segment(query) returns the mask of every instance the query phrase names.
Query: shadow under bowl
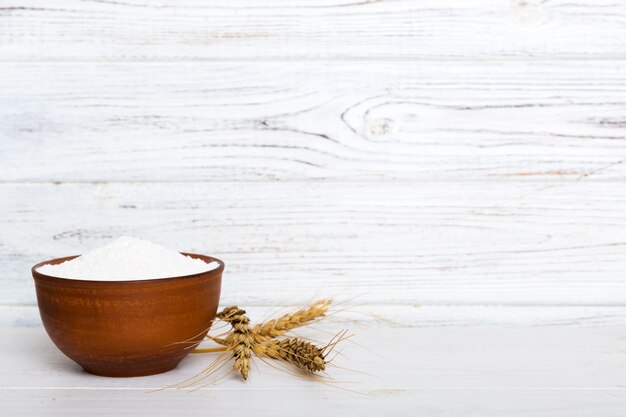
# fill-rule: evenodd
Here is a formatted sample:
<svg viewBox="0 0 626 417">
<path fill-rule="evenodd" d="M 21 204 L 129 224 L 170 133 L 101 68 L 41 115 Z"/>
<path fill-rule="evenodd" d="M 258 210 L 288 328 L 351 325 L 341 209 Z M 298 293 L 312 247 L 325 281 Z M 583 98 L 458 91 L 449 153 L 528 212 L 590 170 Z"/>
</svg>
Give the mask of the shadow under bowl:
<svg viewBox="0 0 626 417">
<path fill-rule="evenodd" d="M 94 281 L 59 278 L 39 273 L 37 269 L 46 264 L 58 264 L 77 257 L 73 256 L 51 260 L 37 264 L 32 269 L 40 315 L 46 331 L 56 346 L 89 373 L 111 377 L 129 377 L 151 375 L 168 371 L 176 367 L 206 335 L 215 316 L 219 302 L 224 263 L 220 260 L 204 255 L 184 253 L 182 254 L 208 262 L 217 261 L 221 266 L 210 271 L 192 275 L 168 278 L 127 281 Z"/>
</svg>

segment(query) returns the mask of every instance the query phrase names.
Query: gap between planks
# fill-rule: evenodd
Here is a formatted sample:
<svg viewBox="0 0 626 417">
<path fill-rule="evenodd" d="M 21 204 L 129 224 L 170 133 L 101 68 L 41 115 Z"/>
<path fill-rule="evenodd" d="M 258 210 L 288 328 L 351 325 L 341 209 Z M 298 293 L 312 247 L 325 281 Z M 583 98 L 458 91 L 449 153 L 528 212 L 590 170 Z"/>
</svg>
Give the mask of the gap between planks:
<svg viewBox="0 0 626 417">
<path fill-rule="evenodd" d="M 589 60 L 603 62 L 626 62 L 626 55 L 606 56 L 594 57 L 590 59 L 574 56 L 562 56 L 551 58 L 529 56 L 525 57 L 516 56 L 504 57 L 474 57 L 470 58 L 458 57 L 423 58 L 417 56 L 413 57 L 403 57 L 390 55 L 382 57 L 370 57 L 366 56 L 354 57 L 337 56 L 333 57 L 310 57 L 306 56 L 294 57 L 264 57 L 212 58 L 182 59 L 176 58 L 166 59 L 160 58 L 156 59 L 152 58 L 106 59 L 107 58 L 93 59 L 66 58 L 60 59 L 32 59 L 0 60 L 0 65 L 33 64 L 57 65 L 74 64 L 84 64 L 88 65 L 99 64 L 127 64 L 138 65 L 142 64 L 151 65 L 160 64 L 169 65 L 174 64 L 189 65 L 204 64 L 208 65 L 218 64 L 273 63 L 375 63 L 379 64 L 383 60 L 390 63 L 422 63 L 435 64 L 440 62 L 445 63 L 541 63 L 551 64 L 562 62 L 588 62 Z"/>
<path fill-rule="evenodd" d="M 333 331 L 348 329 L 356 334 L 370 328 L 390 329 L 413 328 L 445 328 L 449 327 L 466 328 L 470 327 L 491 328 L 538 328 L 542 327 L 567 328 L 626 327 L 626 306 L 523 306 L 501 305 L 414 305 L 398 304 L 378 305 L 370 304 L 342 306 L 338 299 L 328 318 L 312 325 L 314 329 L 320 326 Z M 0 305 L 0 326 L 19 328 L 37 328 L 42 326 L 37 307 L 33 305 Z M 253 323 L 260 322 L 300 308 L 302 305 L 293 306 L 273 305 L 257 306 L 252 302 L 239 305 L 246 309 Z M 222 302 L 221 307 L 234 303 Z"/>
<path fill-rule="evenodd" d="M 114 180 L 73 180 L 12 180 L 6 181 L 0 180 L 0 186 L 39 185 L 75 185 L 138 184 L 233 184 L 260 183 L 319 184 L 323 183 L 336 184 L 352 184 L 359 185 L 377 183 L 418 184 L 423 184 L 425 180 L 420 180 L 407 178 L 379 179 L 366 180 L 362 179 L 330 179 L 326 178 L 312 179 L 267 179 L 255 180 L 248 179 L 236 180 L 221 180 L 217 179 L 189 180 L 182 179 L 170 180 Z M 540 175 L 531 175 L 515 177 L 511 176 L 491 179 L 481 178 L 459 179 L 454 181 L 446 178 L 434 178 L 428 183 L 508 183 L 541 183 L 557 185 L 581 181 L 599 183 L 625 183 L 621 178 L 605 178 L 597 177 L 592 174 L 581 177 L 569 177 L 565 175 L 550 179 Z"/>
</svg>

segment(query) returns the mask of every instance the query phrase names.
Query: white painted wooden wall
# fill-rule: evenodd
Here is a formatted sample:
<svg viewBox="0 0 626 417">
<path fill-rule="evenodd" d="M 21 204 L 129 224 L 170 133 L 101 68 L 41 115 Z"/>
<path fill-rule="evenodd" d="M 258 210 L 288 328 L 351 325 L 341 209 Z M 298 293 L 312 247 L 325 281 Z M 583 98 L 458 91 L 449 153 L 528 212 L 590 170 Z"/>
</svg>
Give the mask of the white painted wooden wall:
<svg viewBox="0 0 626 417">
<path fill-rule="evenodd" d="M 0 276 L 0 305 L 19 307 L 36 304 L 29 269 L 37 261 L 78 253 L 121 234 L 137 235 L 182 250 L 213 254 L 227 261 L 223 302 L 257 306 L 300 303 L 318 293 L 374 306 L 394 305 L 413 313 L 418 305 L 425 314 L 407 314 L 414 323 L 495 323 L 596 322 L 626 322 L 626 16 L 626 2 L 611 0 L 425 0 L 354 2 L 339 0 L 120 1 L 4 0 L 0 3 Z M 432 310 L 443 318 L 432 322 Z"/>
</svg>

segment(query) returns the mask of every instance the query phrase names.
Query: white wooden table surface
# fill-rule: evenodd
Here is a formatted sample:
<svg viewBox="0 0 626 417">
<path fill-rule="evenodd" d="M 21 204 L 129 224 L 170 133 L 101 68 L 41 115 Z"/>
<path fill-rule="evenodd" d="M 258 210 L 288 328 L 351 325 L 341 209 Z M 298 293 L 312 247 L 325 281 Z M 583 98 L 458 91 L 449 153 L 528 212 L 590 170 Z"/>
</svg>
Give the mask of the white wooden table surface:
<svg viewBox="0 0 626 417">
<path fill-rule="evenodd" d="M 172 372 L 154 376 L 121 379 L 92 376 L 64 356 L 52 345 L 43 328 L 36 323 L 36 311 L 19 311 L 21 325 L 4 322 L 1 332 L 0 353 L 2 372 L 0 380 L 0 402 L 2 409 L 12 415 L 76 416 L 95 415 L 160 416 L 178 415 L 217 416 L 273 416 L 284 413 L 296 413 L 303 416 L 335 415 L 376 416 L 382 415 L 491 416 L 623 416 L 626 405 L 626 326 L 582 327 L 578 326 L 506 327 L 449 326 L 436 328 L 405 326 L 368 317 L 362 309 L 339 314 L 301 334 L 317 339 L 329 339 L 327 332 L 349 327 L 356 336 L 341 346 L 341 353 L 329 367 L 328 376 L 336 380 L 328 384 L 295 378 L 256 360 L 250 378 L 246 383 L 234 374 L 197 391 L 171 389 L 151 392 L 182 381 L 202 370 L 215 357 L 211 355 L 191 355 Z M 251 309 L 250 315 L 264 316 L 268 309 Z M 5 311 L 5 316 L 16 316 L 15 312 Z"/>
<path fill-rule="evenodd" d="M 213 0 L 0 0 L 0 415 L 274 415 L 522 416 L 626 416 L 624 364 L 626 345 L 626 0 Z M 355 300 L 356 306 L 327 323 L 329 332 L 346 327 L 355 330 L 354 344 L 345 345 L 345 366 L 369 372 L 373 377 L 334 368 L 330 374 L 358 393 L 291 378 L 263 365 L 245 385 L 234 377 L 193 393 L 177 391 L 144 392 L 176 382 L 203 367 L 206 359 L 195 355 L 170 374 L 122 381 L 88 376 L 57 352 L 40 325 L 29 267 L 42 260 L 76 254 L 124 234 L 142 237 L 179 250 L 210 254 L 226 260 L 222 305 L 238 304 L 261 316 L 271 308 L 304 303 L 316 295 Z"/>
</svg>

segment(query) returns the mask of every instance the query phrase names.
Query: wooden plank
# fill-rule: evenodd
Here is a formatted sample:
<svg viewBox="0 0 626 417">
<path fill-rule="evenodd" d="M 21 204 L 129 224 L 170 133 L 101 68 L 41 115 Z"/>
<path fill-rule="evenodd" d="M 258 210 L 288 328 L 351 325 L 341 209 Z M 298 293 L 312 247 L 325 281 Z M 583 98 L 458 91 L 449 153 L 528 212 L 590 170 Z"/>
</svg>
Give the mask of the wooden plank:
<svg viewBox="0 0 626 417">
<path fill-rule="evenodd" d="M 460 63 L 456 62 L 406 63 L 283 63 L 149 64 L 7 64 L 0 66 L 0 161 L 2 181 L 206 181 L 334 179 L 353 180 L 409 179 L 414 180 L 565 180 L 626 179 L 626 121 L 623 110 L 626 105 L 626 61 L 587 61 L 583 62 L 501 63 Z"/>
<path fill-rule="evenodd" d="M 329 322 L 329 330 L 348 329 L 357 333 L 366 328 L 388 326 L 394 328 L 423 328 L 456 327 L 535 327 L 540 326 L 577 327 L 626 327 L 626 306 L 539 306 L 483 305 L 421 305 L 399 304 L 359 304 L 359 297 L 348 302 L 343 298 L 336 299 Z M 33 328 L 42 326 L 38 308 L 34 305 L 0 305 L 0 326 L 29 327 Z M 246 297 L 225 293 L 221 303 L 222 307 L 235 304 L 245 309 L 253 322 L 258 322 L 300 308 L 303 304 L 286 306 L 282 305 L 269 305 L 263 306 L 244 304 L 240 301 Z"/>
<path fill-rule="evenodd" d="M 354 389 L 361 392 L 377 389 L 566 389 L 623 388 L 622 350 L 626 348 L 623 327 L 589 328 L 502 328 L 454 327 L 433 329 L 413 328 L 395 328 L 380 326 L 354 329 L 353 342 L 341 345 L 343 352 L 333 363 L 338 367 L 329 367 L 330 375 L 338 381 L 355 381 Z M 51 342 L 43 328 L 2 327 L 3 337 L 0 343 L 3 371 L 0 381 L 3 388 L 39 389 L 79 389 L 83 388 L 144 391 L 167 387 L 198 373 L 218 355 L 211 354 L 191 355 L 174 370 L 164 374 L 141 378 L 103 378 L 84 373 L 78 365 L 63 355 Z M 207 390 L 257 389 L 268 388 L 277 391 L 284 389 L 326 389 L 324 385 L 298 379 L 256 360 L 249 382 L 244 383 L 235 376 L 226 378 Z M 320 322 L 315 325 L 318 330 L 307 329 L 297 332 L 321 342 L 333 336 L 321 332 L 336 331 L 336 324 Z M 358 374 L 349 370 L 365 372 L 371 375 Z"/>
<path fill-rule="evenodd" d="M 254 367 L 251 377 L 245 384 L 233 376 L 193 393 L 170 390 L 147 394 L 149 390 L 173 384 L 203 369 L 213 358 L 209 355 L 194 355 L 187 359 L 175 370 L 165 374 L 140 378 L 105 378 L 88 375 L 57 351 L 41 328 L 2 328 L 3 337 L 0 341 L 2 372 L 0 379 L 1 410 L 22 415 L 90 415 L 94 414 L 165 415 L 173 411 L 190 415 L 209 412 L 217 415 L 270 416 L 288 408 L 306 416 L 335 415 L 337 410 L 345 410 L 345 415 L 376 415 L 383 409 L 386 415 L 404 416 L 417 410 L 419 414 L 501 416 L 547 415 L 562 416 L 621 416 L 626 406 L 621 362 L 626 344 L 623 327 L 598 329 L 541 328 L 529 329 L 484 329 L 476 328 L 416 329 L 375 327 L 361 330 L 334 363 L 371 374 L 366 375 L 335 367 L 328 371 L 338 382 L 330 386 L 292 377 L 262 363 Z M 360 394 L 343 391 L 339 387 L 355 390 Z"/>
<path fill-rule="evenodd" d="M 137 0 L 109 1 L 48 0 L 44 5 L 35 0 L 5 0 L 0 9 L 0 60 L 142 60 L 182 59 L 189 60 L 218 59 L 293 59 L 364 58 L 379 59 L 418 58 L 543 58 L 547 57 L 606 58 L 626 58 L 626 29 L 623 24 L 626 8 L 624 2 L 608 0 L 557 0 L 553 1 L 527 0 L 504 1 L 500 0 L 430 0 L 385 2 L 326 0 L 256 2 L 248 0 L 211 2 L 196 0 L 182 2 Z"/>
<path fill-rule="evenodd" d="M 177 249 L 215 255 L 225 260 L 227 266 L 223 290 L 225 303 L 236 302 L 245 305 L 289 304 L 303 302 L 316 295 L 348 298 L 359 295 L 362 303 L 566 305 L 626 305 L 625 261 L 623 254 L 626 220 L 626 198 L 619 183 L 582 181 L 561 183 L 353 182 L 198 183 L 0 184 L 0 252 L 2 303 L 35 303 L 28 268 L 41 260 L 76 254 L 123 234 L 136 235 Z"/>
<path fill-rule="evenodd" d="M 209 413 L 226 417 L 273 417 L 288 410 L 302 417 L 335 416 L 340 409 L 343 416 L 377 416 L 404 417 L 408 415 L 435 415 L 443 417 L 475 416 L 486 417 L 525 417 L 529 415 L 548 415 L 552 417 L 624 417 L 624 390 L 600 388 L 589 390 L 478 390 L 474 389 L 460 390 L 374 390 L 367 396 L 324 390 L 286 390 L 279 392 L 265 386 L 256 390 L 206 390 L 192 393 L 167 391 L 154 395 L 145 395 L 140 391 L 91 389 L 85 390 L 34 390 L 0 389 L 0 410 L 26 417 L 39 416 L 77 417 L 119 414 L 126 416 L 167 417 L 180 413 L 192 417 L 204 417 Z"/>
<path fill-rule="evenodd" d="M 338 410 L 342 410 L 342 415 L 351 416 L 377 415 L 381 412 L 388 416 L 403 417 L 410 413 L 448 417 L 479 415 L 483 417 L 523 417 L 529 415 L 549 415 L 555 417 L 622 417 L 624 412 L 624 395 L 622 389 L 572 390 L 565 391 L 525 390 L 506 391 L 498 390 L 407 390 L 399 392 L 391 390 L 380 390 L 364 398 L 354 395 L 313 391 L 289 391 L 278 393 L 270 389 L 262 389 L 248 392 L 232 391 L 205 391 L 191 395 L 167 392 L 148 398 L 136 392 L 91 390 L 80 391 L 62 390 L 53 391 L 39 390 L 34 392 L 14 390 L 0 391 L 3 407 L 24 416 L 52 415 L 57 416 L 70 416 L 99 415 L 98 413 L 119 413 L 129 416 L 167 416 L 184 411 L 186 416 L 205 417 L 208 410 L 221 416 L 254 417 L 271 417 L 286 409 L 293 410 L 300 416 L 318 417 L 320 412 L 331 415 Z M 237 406 L 242 404 L 242 395 L 245 399 L 245 407 Z"/>
</svg>

